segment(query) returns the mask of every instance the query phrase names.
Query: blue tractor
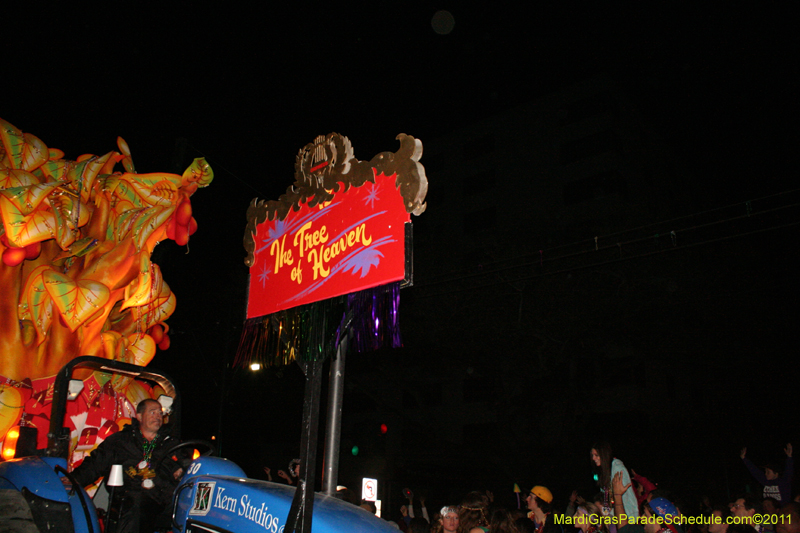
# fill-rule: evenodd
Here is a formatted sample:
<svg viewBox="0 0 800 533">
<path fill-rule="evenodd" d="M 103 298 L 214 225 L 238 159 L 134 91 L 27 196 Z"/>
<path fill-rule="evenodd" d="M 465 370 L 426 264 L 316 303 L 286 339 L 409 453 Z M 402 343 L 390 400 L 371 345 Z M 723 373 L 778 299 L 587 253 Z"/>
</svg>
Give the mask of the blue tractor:
<svg viewBox="0 0 800 533">
<path fill-rule="evenodd" d="M 179 432 L 180 398 L 171 379 L 163 373 L 134 365 L 95 357 L 83 356 L 72 360 L 59 373 L 55 380 L 48 445 L 46 450 L 30 450 L 30 455 L 0 462 L 0 533 L 102 533 L 96 504 L 83 489 L 73 482 L 71 488 L 62 483 L 62 478 L 71 478 L 66 465 L 69 451 L 69 432 L 63 425 L 73 369 L 80 368 L 129 377 L 160 385 L 171 399 L 173 412 L 169 419 L 174 432 Z M 180 533 L 247 533 L 251 532 L 288 533 L 297 526 L 286 525 L 297 497 L 295 487 L 247 478 L 242 469 L 231 461 L 211 455 L 213 447 L 205 446 L 207 455 L 188 460 L 173 496 L 173 503 L 162 530 Z M 356 533 L 397 531 L 396 527 L 364 510 L 330 495 L 316 493 L 303 496 L 313 500 L 308 507 L 314 511 L 306 519 L 306 529 L 317 533 L 352 532 Z M 202 441 L 187 441 L 175 446 L 169 453 L 170 457 L 180 449 L 202 447 Z M 25 447 L 21 441 L 18 451 Z"/>
</svg>

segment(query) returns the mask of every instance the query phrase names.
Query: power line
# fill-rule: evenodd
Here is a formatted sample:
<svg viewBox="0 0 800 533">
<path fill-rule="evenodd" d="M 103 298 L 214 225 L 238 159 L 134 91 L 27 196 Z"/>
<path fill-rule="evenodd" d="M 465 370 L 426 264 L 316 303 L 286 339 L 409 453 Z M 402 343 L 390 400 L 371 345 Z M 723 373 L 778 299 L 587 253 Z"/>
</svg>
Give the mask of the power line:
<svg viewBox="0 0 800 533">
<path fill-rule="evenodd" d="M 590 239 L 583 240 L 539 251 L 538 258 L 535 253 L 491 263 L 497 268 L 459 275 L 447 274 L 441 275 L 430 281 L 422 280 L 414 284 L 421 289 L 505 273 L 517 269 L 527 269 L 538 267 L 540 272 L 524 274 L 511 280 L 503 279 L 480 285 L 417 295 L 422 298 L 470 290 L 477 290 L 515 281 L 525 281 L 587 268 L 601 266 L 725 241 L 750 235 L 796 226 L 800 221 L 772 225 L 767 227 L 727 234 L 719 237 L 710 236 L 695 242 L 687 241 L 686 237 L 692 233 L 717 229 L 721 226 L 739 221 L 754 221 L 770 214 L 776 214 L 800 206 L 799 202 L 753 212 L 752 203 L 782 196 L 800 191 L 798 189 L 680 217 L 662 222 L 653 223 Z M 663 233 L 652 233 L 644 237 L 600 245 L 600 241 L 608 241 L 610 237 L 628 234 L 644 229 L 690 219 L 736 207 L 746 207 L 744 214 L 678 229 L 671 229 Z M 545 266 L 568 260 L 579 260 L 593 255 L 596 260 L 554 270 L 546 270 Z M 583 247 L 578 251 L 553 257 L 551 252 L 572 247 Z M 657 250 L 634 251 L 643 246 L 659 246 Z M 672 245 L 661 248 L 659 244 L 665 240 Z M 615 251 L 618 257 L 608 258 L 611 251 Z M 587 244 L 594 246 L 587 249 Z M 677 244 L 680 236 L 681 244 Z"/>
<path fill-rule="evenodd" d="M 555 251 L 566 248 L 580 248 L 579 254 L 586 250 L 583 246 L 595 244 L 594 252 L 600 248 L 599 243 L 607 241 L 616 236 L 623 235 L 658 226 L 670 226 L 670 231 L 687 231 L 704 226 L 698 225 L 687 227 L 681 227 L 676 224 L 681 221 L 693 220 L 717 212 L 734 209 L 740 210 L 743 208 L 747 218 L 753 216 L 753 204 L 800 192 L 800 189 L 789 190 L 741 202 L 686 215 L 667 220 L 655 222 L 592 238 L 579 240 L 571 243 L 560 245 L 546 249 L 539 250 L 539 259 L 543 258 L 546 252 L 548 257 Z M 516 258 L 504 259 L 483 263 L 483 267 L 523 260 L 536 256 L 536 253 L 522 255 Z M 426 283 L 428 285 L 438 283 L 437 278 L 446 278 L 446 282 L 450 280 L 456 272 L 435 276 Z M 725 220 L 712 222 L 712 223 L 721 223 L 744 217 L 736 216 Z M 658 238 L 660 234 L 649 234 L 645 239 Z M 625 242 L 614 242 L 614 245 L 625 244 L 637 241 L 627 241 Z M 769 211 L 756 211 L 756 215 Z"/>
</svg>

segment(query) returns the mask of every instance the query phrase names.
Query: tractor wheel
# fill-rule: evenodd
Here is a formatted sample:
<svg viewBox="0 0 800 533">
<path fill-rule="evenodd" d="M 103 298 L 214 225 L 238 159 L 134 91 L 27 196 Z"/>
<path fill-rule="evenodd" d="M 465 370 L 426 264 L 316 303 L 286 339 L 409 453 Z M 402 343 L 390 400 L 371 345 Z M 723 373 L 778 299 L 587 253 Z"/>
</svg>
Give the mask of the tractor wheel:
<svg viewBox="0 0 800 533">
<path fill-rule="evenodd" d="M 0 489 L 0 531 L 11 533 L 40 533 L 34 522 L 28 503 L 20 492 L 12 489 Z"/>
</svg>

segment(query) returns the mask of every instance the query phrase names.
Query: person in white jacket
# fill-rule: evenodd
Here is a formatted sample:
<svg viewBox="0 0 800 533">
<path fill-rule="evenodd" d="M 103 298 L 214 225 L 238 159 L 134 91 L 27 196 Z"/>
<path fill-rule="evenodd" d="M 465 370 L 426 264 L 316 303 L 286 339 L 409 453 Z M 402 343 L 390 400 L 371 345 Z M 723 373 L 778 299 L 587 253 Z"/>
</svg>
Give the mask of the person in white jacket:
<svg viewBox="0 0 800 533">
<path fill-rule="evenodd" d="M 621 460 L 613 457 L 611 446 L 606 442 L 598 442 L 591 449 L 591 458 L 597 477 L 597 482 L 604 496 L 603 507 L 604 514 L 609 515 L 613 514 L 614 504 L 614 494 L 611 486 L 611 482 L 616 473 L 621 473 L 623 485 L 629 486 L 622 496 L 625 513 L 628 517 L 639 517 L 637 498 L 634 490 L 630 487 L 631 479 L 627 469 Z"/>
</svg>

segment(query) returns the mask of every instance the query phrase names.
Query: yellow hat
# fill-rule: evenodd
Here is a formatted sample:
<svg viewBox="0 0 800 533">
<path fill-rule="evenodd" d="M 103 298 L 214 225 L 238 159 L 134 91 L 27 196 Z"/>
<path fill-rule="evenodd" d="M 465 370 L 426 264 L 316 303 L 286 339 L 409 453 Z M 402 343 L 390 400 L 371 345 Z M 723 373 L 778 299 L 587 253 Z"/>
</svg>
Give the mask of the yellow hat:
<svg viewBox="0 0 800 533">
<path fill-rule="evenodd" d="M 553 499 L 553 495 L 549 489 L 543 486 L 539 486 L 537 485 L 532 488 L 530 492 L 542 500 L 548 503 L 552 503 Z"/>
</svg>

